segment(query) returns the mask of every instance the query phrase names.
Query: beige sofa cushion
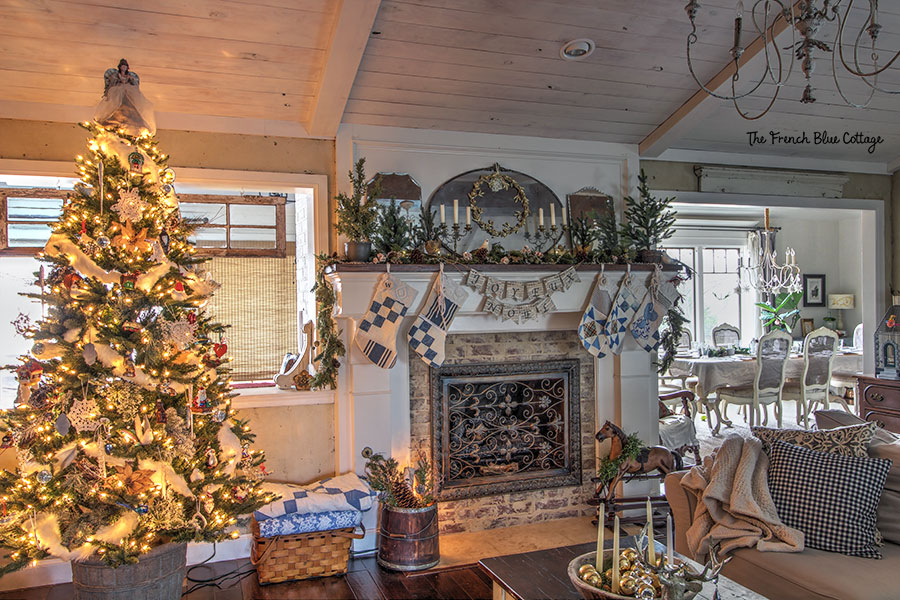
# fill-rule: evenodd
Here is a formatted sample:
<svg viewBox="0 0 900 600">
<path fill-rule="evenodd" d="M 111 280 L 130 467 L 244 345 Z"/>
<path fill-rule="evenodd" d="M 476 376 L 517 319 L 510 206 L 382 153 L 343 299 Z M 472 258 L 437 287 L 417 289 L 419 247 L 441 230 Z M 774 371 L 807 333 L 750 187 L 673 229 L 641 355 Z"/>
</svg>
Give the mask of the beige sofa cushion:
<svg viewBox="0 0 900 600">
<path fill-rule="evenodd" d="M 864 458 L 868 457 L 867 449 L 877 428 L 876 423 L 864 423 L 826 430 L 812 431 L 785 429 L 776 429 L 761 427 L 751 427 L 752 434 L 762 441 L 767 451 L 775 440 L 816 451 L 845 456 Z"/>
<path fill-rule="evenodd" d="M 722 569 L 725 576 L 773 600 L 896 600 L 900 592 L 898 574 L 900 567 L 900 544 L 886 543 L 882 549 L 883 560 L 875 560 L 810 549 L 798 554 L 760 552 L 754 549 L 742 549 L 733 553 L 734 558 Z"/>
</svg>

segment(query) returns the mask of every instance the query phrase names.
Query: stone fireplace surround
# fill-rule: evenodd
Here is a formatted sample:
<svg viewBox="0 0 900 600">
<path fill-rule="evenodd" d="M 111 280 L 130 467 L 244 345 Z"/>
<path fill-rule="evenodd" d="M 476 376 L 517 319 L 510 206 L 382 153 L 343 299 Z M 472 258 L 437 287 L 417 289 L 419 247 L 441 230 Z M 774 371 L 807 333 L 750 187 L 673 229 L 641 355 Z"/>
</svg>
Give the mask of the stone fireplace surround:
<svg viewBox="0 0 900 600">
<path fill-rule="evenodd" d="M 460 308 L 449 332 L 448 362 L 468 357 L 453 356 L 460 351 L 489 360 L 499 352 L 545 359 L 572 353 L 583 359 L 581 381 L 582 407 L 582 486 L 543 489 L 539 495 L 521 492 L 441 503 L 439 509 L 442 531 L 474 530 L 572 515 L 572 511 L 585 511 L 581 505 L 595 467 L 595 456 L 602 456 L 606 448 L 587 441 L 606 419 L 614 422 L 648 442 L 658 443 L 657 382 L 651 356 L 629 340 L 621 354 L 595 360 L 578 347 L 577 328 L 601 265 L 579 265 L 580 281 L 564 292 L 552 295 L 558 310 L 524 323 L 504 322 L 480 311 L 484 299 L 474 291 Z M 419 292 L 398 331 L 397 362 L 389 371 L 371 364 L 353 343 L 357 324 L 366 312 L 378 279 L 385 270 L 385 265 L 339 264 L 329 276 L 339 294 L 334 314 L 347 351 L 338 376 L 335 411 L 335 470 L 339 473 L 353 470 L 363 474 L 365 461 L 360 453 L 366 447 L 397 459 L 402 466 L 408 464 L 417 445 L 430 431 L 429 421 L 412 391 L 419 385 L 427 386 L 427 366 L 404 344 L 407 331 L 424 304 L 438 265 L 392 265 L 391 274 Z M 567 265 L 479 265 L 479 272 L 508 280 L 528 281 L 561 272 Z M 633 290 L 642 295 L 654 266 L 635 264 L 632 268 Z M 623 265 L 605 265 L 608 291 L 613 294 L 627 268 Z M 369 512 L 366 524 L 369 536 L 354 548 L 361 550 L 374 547 L 375 511 Z M 465 268 L 447 264 L 444 273 L 460 283 Z M 526 342 L 522 344 L 503 342 L 506 335 Z M 650 490 L 630 488 L 628 492 L 640 494 Z"/>
</svg>

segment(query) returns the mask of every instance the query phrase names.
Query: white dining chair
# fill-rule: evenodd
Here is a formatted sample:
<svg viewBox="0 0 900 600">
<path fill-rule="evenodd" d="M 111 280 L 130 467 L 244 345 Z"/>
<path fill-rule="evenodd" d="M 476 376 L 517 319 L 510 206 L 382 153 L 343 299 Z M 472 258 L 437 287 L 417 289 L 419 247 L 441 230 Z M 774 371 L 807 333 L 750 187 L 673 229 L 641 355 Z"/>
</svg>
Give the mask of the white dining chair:
<svg viewBox="0 0 900 600">
<path fill-rule="evenodd" d="M 713 343 L 717 348 L 730 346 L 735 347 L 740 346 L 741 334 L 740 329 L 730 324 L 724 323 L 713 328 L 712 333 L 712 337 Z"/>
<path fill-rule="evenodd" d="M 802 422 L 805 429 L 809 428 L 808 418 L 817 403 L 822 403 L 825 409 L 829 408 L 830 387 L 833 363 L 838 343 L 838 336 L 834 331 L 823 327 L 810 332 L 804 339 L 803 361 L 804 361 L 802 378 L 795 382 L 790 382 L 786 384 L 782 395 L 784 399 L 797 401 L 797 424 Z"/>
<path fill-rule="evenodd" d="M 730 404 L 749 406 L 749 419 L 751 427 L 762 420 L 761 408 L 765 410 L 765 423 L 768 422 L 768 405 L 775 404 L 777 424 L 780 429 L 782 422 L 782 394 L 785 381 L 785 373 L 791 347 L 792 339 L 789 334 L 781 331 L 774 331 L 765 335 L 760 339 L 757 350 L 755 378 L 752 385 L 720 388 L 716 391 L 716 409 L 723 403 Z M 721 421 L 729 425 L 726 412 Z M 718 424 L 713 434 L 718 434 Z"/>
</svg>

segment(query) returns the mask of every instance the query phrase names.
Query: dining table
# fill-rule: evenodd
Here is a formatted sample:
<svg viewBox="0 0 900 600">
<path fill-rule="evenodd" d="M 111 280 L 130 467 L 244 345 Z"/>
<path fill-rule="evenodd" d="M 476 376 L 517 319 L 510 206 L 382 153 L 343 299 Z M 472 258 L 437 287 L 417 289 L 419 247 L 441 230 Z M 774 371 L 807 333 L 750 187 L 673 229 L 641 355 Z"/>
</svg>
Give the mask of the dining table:
<svg viewBox="0 0 900 600">
<path fill-rule="evenodd" d="M 738 354 L 720 357 L 682 355 L 675 356 L 670 369 L 671 375 L 675 377 L 696 377 L 697 381 L 692 388 L 699 402 L 706 411 L 708 425 L 714 432 L 718 431 L 723 420 L 717 403 L 712 402 L 712 408 L 717 420 L 714 425 L 710 409 L 709 396 L 715 393 L 719 388 L 753 385 L 757 367 L 757 357 L 744 354 Z M 832 373 L 862 373 L 864 355 L 860 352 L 847 351 L 835 353 L 832 368 Z M 784 376 L 788 379 L 799 379 L 803 376 L 804 362 L 802 354 L 792 354 L 787 362 Z"/>
</svg>

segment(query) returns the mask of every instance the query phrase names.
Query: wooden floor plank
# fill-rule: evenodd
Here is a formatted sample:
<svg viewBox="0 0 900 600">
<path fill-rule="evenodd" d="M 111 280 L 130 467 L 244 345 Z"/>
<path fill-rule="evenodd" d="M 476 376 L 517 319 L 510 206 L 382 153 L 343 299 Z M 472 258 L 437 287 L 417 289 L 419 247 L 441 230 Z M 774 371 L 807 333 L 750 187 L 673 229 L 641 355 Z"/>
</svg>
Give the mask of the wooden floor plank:
<svg viewBox="0 0 900 600">
<path fill-rule="evenodd" d="M 198 589 L 185 596 L 183 600 L 316 600 L 416 600 L 420 599 L 491 600 L 491 581 L 474 567 L 431 573 L 420 573 L 413 576 L 381 569 L 372 557 L 350 560 L 348 575 L 260 586 L 256 573 L 252 573 L 242 579 L 230 579 L 220 588 L 209 586 Z M 69 583 L 0 593 L 0 600 L 67 600 L 74 596 L 74 587 Z M 190 576 L 196 580 L 208 579 L 231 573 L 239 573 L 249 568 L 248 560 L 233 560 L 206 564 L 191 570 Z M 186 582 L 185 589 L 189 589 L 200 582 Z"/>
</svg>

